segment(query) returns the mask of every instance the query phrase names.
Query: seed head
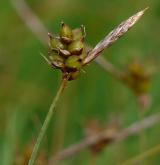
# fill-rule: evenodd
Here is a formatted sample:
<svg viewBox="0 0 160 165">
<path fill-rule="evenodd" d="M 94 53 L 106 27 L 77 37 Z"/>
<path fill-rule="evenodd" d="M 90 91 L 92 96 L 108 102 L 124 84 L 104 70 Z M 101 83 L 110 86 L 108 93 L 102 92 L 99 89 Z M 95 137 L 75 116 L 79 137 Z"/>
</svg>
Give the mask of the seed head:
<svg viewBox="0 0 160 165">
<path fill-rule="evenodd" d="M 73 29 L 73 30 L 67 25 L 63 22 L 62 22 L 60 26 L 60 32 L 59 36 L 55 37 L 50 33 L 48 33 L 49 41 L 49 59 L 51 63 L 54 68 L 59 69 L 64 73 L 66 73 L 70 74 L 70 76 L 69 80 L 73 80 L 77 78 L 79 75 L 81 71 L 83 64 L 83 60 L 86 58 L 87 54 L 84 41 L 85 35 L 85 30 L 84 26 L 82 26 L 79 28 Z"/>
</svg>

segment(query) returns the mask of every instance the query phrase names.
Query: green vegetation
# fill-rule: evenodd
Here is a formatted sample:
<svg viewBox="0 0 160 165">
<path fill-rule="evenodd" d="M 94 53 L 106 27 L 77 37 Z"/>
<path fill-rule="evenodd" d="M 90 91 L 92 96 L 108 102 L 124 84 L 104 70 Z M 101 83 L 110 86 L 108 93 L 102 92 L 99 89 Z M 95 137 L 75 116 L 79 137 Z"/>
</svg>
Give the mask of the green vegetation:
<svg viewBox="0 0 160 165">
<path fill-rule="evenodd" d="M 0 103 L 0 165 L 25 165 L 29 158 L 38 134 L 52 100 L 56 93 L 61 77 L 60 72 L 49 67 L 39 53 L 47 54 L 47 47 L 41 44 L 24 23 L 17 15 L 10 2 L 3 0 L 0 3 Z M 138 58 L 142 61 L 152 61 L 157 67 L 157 74 L 152 79 L 149 91 L 152 101 L 151 107 L 145 112 L 146 117 L 159 111 L 160 107 L 160 99 L 159 88 L 160 80 L 158 66 L 159 68 L 159 48 L 160 39 L 159 35 L 160 23 L 160 0 L 149 1 L 144 0 L 138 1 L 103 0 L 99 1 L 93 0 L 70 0 L 44 1 L 30 0 L 28 3 L 50 32 L 59 33 L 59 22 L 63 21 L 75 28 L 82 24 L 85 24 L 87 35 L 86 42 L 94 46 L 98 42 L 117 25 L 122 21 L 147 6 L 151 7 L 142 19 L 130 31 L 102 55 L 118 68 L 123 69 L 128 62 Z M 77 80 L 69 83 L 61 98 L 57 107 L 58 111 L 55 114 L 54 119 L 50 124 L 39 155 L 38 160 L 46 165 L 46 160 L 57 151 L 70 145 L 76 143 L 86 136 L 85 130 L 90 120 L 96 119 L 102 126 L 117 120 L 120 128 L 124 128 L 139 120 L 139 109 L 135 95 L 128 87 L 115 79 L 94 62 L 85 68 L 86 73 L 81 75 Z M 60 165 L 81 164 L 86 165 L 90 164 L 94 161 L 96 165 L 102 165 L 109 161 L 109 165 L 118 165 L 128 159 L 138 155 L 140 151 L 139 143 L 140 140 L 139 135 L 129 137 L 124 141 L 107 147 L 97 155 L 95 161 L 88 149 L 81 152 L 73 157 L 59 163 Z M 159 144 L 159 135 L 160 129 L 158 124 L 150 129 L 145 131 L 146 142 L 145 147 L 147 149 Z M 160 158 L 156 154 L 146 159 L 147 165 L 160 164 Z"/>
</svg>

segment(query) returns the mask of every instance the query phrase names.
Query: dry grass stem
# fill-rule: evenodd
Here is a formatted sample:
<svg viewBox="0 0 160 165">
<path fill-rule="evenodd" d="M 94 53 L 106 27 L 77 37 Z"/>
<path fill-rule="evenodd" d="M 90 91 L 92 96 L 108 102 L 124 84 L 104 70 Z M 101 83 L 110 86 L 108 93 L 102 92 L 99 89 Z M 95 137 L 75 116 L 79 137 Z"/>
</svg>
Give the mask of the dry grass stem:
<svg viewBox="0 0 160 165">
<path fill-rule="evenodd" d="M 113 143 L 121 141 L 129 137 L 129 136 L 138 134 L 143 130 L 153 127 L 156 124 L 160 122 L 160 113 L 158 113 L 139 121 L 134 123 L 130 126 L 129 127 L 124 129 L 119 132 L 115 133 L 114 131 L 111 135 L 111 133 L 107 133 L 107 131 L 103 131 L 96 135 L 82 140 L 79 143 L 71 145 L 71 146 L 61 151 L 54 156 L 50 159 L 49 164 L 53 164 L 54 162 L 68 158 L 79 153 L 79 152 L 96 144 L 103 140 L 108 140 L 108 144 L 113 144 Z"/>
<path fill-rule="evenodd" d="M 84 61 L 84 65 L 88 64 L 89 63 L 97 57 L 102 51 L 110 46 L 114 43 L 130 29 L 141 17 L 148 8 L 147 8 L 143 10 L 130 17 L 130 18 L 123 22 L 117 27 L 108 34 L 103 40 L 98 43 L 94 49 L 89 52 L 87 57 Z"/>
</svg>

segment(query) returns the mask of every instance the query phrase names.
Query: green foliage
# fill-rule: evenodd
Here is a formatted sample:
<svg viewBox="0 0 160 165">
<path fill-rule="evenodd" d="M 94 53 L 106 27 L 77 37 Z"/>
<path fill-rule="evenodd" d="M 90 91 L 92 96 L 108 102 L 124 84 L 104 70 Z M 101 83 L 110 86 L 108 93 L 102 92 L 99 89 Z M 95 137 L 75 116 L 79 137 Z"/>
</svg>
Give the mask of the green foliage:
<svg viewBox="0 0 160 165">
<path fill-rule="evenodd" d="M 2 0 L 0 3 L 0 20 L 1 24 L 0 29 L 0 164 L 5 165 L 13 165 L 20 153 L 24 153 L 27 145 L 34 140 L 38 133 L 52 99 L 55 94 L 60 78 L 60 74 L 48 67 L 38 52 L 46 52 L 47 48 L 40 44 L 36 37 L 30 31 L 20 19 L 12 8 L 10 2 Z M 121 1 L 117 0 L 109 1 L 103 0 L 99 1 L 93 0 L 80 0 L 40 1 L 35 0 L 30 3 L 32 8 L 49 30 L 58 33 L 59 29 L 59 23 L 62 19 L 73 28 L 83 23 L 86 27 L 87 31 L 87 35 L 86 42 L 94 45 L 100 40 L 115 26 L 123 20 L 140 9 L 150 6 L 150 8 L 141 21 L 128 33 L 104 54 L 105 58 L 112 62 L 115 66 L 120 67 L 133 57 L 137 57 L 143 60 L 153 58 L 159 62 L 159 35 L 160 4 L 159 0 L 149 1 L 144 0 L 138 1 L 127 0 Z M 91 118 L 96 118 L 102 123 L 119 118 L 122 127 L 126 127 L 130 124 L 138 120 L 138 108 L 135 97 L 129 89 L 110 76 L 96 64 L 93 62 L 86 70 L 87 74 L 83 74 L 77 80 L 70 83 L 63 96 L 58 107 L 59 111 L 56 114 L 48 132 L 42 149 L 48 156 L 52 155 L 53 151 L 77 142 L 84 137 L 85 122 Z M 138 137 L 133 137 L 116 146 L 108 146 L 102 153 L 97 156 L 96 162 L 98 165 L 107 162 L 114 165 L 138 154 L 138 150 L 139 144 Z M 153 100 L 151 108 L 146 113 L 147 116 L 159 110 L 160 104 L 159 86 L 160 82 L 159 75 L 156 75 L 151 83 L 150 92 Z M 88 165 L 92 156 L 86 151 L 83 151 L 73 158 L 59 163 L 63 165 L 78 164 Z M 147 148 L 159 143 L 159 136 L 160 128 L 157 126 L 151 130 L 146 132 L 147 140 Z M 160 164 L 160 159 L 155 156 L 148 159 L 149 164 Z M 73 35 L 74 40 L 76 35 Z"/>
</svg>

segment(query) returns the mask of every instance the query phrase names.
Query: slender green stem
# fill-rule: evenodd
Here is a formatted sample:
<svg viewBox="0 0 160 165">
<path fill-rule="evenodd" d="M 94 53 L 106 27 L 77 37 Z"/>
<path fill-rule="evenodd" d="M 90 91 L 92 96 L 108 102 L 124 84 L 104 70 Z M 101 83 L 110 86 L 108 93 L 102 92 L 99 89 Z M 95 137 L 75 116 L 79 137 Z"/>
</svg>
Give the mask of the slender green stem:
<svg viewBox="0 0 160 165">
<path fill-rule="evenodd" d="M 140 132 L 139 139 L 139 149 L 142 154 L 145 150 L 146 148 L 146 135 L 145 130 L 143 130 Z M 141 108 L 140 109 L 139 115 L 140 121 L 143 121 L 145 114 L 145 110 Z M 146 165 L 147 163 L 145 159 L 144 159 L 140 161 L 140 164 Z"/>
<path fill-rule="evenodd" d="M 63 76 L 60 86 L 54 99 L 53 100 L 53 101 L 46 116 L 45 120 L 43 124 L 37 139 L 35 146 L 34 146 L 32 154 L 29 161 L 28 165 L 33 165 L 35 162 L 36 158 L 38 154 L 39 149 L 42 141 L 45 135 L 50 122 L 55 111 L 55 108 L 58 101 L 62 92 L 65 87 L 67 83 L 68 79 L 69 76 Z"/>
<path fill-rule="evenodd" d="M 135 157 L 131 159 L 126 161 L 127 162 L 125 162 L 120 165 L 131 165 L 135 164 L 141 160 L 143 160 L 150 156 L 152 156 L 160 152 L 160 144 L 150 149 Z"/>
<path fill-rule="evenodd" d="M 137 100 L 139 108 L 139 118 L 142 122 L 143 120 L 146 112 L 149 107 L 147 104 L 149 104 L 146 102 L 150 102 L 149 101 L 146 93 L 145 95 L 143 94 L 138 96 L 137 95 Z M 140 153 L 143 153 L 146 149 L 147 143 L 147 139 L 145 130 L 142 130 L 139 137 L 139 145 Z M 147 165 L 148 164 L 146 160 L 144 159 L 140 161 L 139 164 Z"/>
<path fill-rule="evenodd" d="M 97 156 L 96 153 L 91 152 L 90 160 L 89 161 L 89 165 L 96 165 Z"/>
</svg>

